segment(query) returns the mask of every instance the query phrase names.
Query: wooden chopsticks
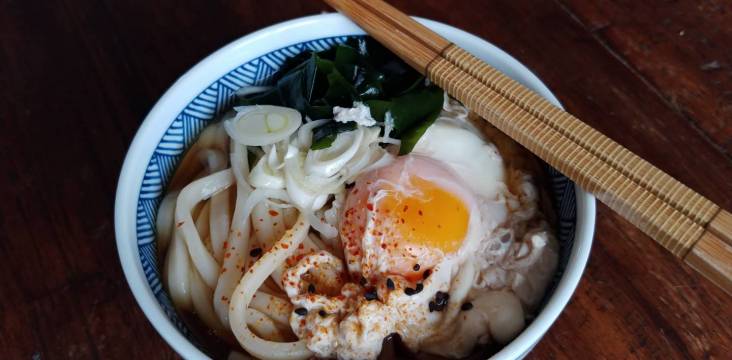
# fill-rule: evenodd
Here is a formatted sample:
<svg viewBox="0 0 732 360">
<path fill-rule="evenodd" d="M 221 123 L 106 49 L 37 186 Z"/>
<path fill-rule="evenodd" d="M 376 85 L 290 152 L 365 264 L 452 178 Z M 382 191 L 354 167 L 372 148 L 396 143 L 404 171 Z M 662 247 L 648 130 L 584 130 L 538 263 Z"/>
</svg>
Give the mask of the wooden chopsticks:
<svg viewBox="0 0 732 360">
<path fill-rule="evenodd" d="M 538 95 L 381 0 L 324 0 L 329 4 L 352 19 L 371 35 L 412 66 L 496 127 L 570 178 L 639 228 L 667 249 L 732 295 L 732 215 L 715 204 L 570 114 L 553 105 Z"/>
</svg>

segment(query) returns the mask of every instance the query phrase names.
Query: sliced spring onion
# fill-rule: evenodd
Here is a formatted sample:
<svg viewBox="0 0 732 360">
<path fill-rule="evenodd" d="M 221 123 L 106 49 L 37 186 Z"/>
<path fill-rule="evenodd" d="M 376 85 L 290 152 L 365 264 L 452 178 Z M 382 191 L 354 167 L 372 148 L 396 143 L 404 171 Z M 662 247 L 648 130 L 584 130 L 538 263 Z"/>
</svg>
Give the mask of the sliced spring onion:
<svg viewBox="0 0 732 360">
<path fill-rule="evenodd" d="M 238 143 L 248 146 L 262 146 L 276 143 L 287 139 L 299 128 L 302 123 L 302 116 L 297 110 L 285 107 L 266 105 L 254 105 L 248 106 L 235 107 L 237 114 L 224 122 L 224 126 L 228 135 Z"/>
<path fill-rule="evenodd" d="M 336 174 L 352 159 L 359 149 L 364 136 L 364 127 L 353 131 L 345 132 L 338 134 L 331 147 L 320 150 L 310 150 L 307 154 L 304 167 L 306 174 L 314 174 L 323 177 L 330 177 Z"/>
</svg>

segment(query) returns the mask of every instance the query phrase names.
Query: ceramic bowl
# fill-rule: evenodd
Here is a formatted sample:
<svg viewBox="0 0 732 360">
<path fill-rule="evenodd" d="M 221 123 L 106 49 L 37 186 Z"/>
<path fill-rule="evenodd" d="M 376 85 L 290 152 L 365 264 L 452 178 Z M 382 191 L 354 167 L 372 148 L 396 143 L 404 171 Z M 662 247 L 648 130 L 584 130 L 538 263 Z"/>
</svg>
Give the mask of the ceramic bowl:
<svg viewBox="0 0 732 360">
<path fill-rule="evenodd" d="M 186 359 L 205 359 L 208 355 L 197 347 L 184 323 L 180 319 L 162 285 L 156 251 L 154 227 L 156 212 L 168 182 L 184 152 L 206 125 L 229 106 L 234 91 L 243 86 L 260 84 L 280 66 L 284 59 L 307 49 L 322 50 L 351 36 L 362 36 L 365 32 L 340 14 L 324 14 L 300 18 L 271 26 L 238 39 L 207 57 L 177 80 L 155 105 L 141 125 L 130 146 L 119 179 L 115 208 L 115 226 L 118 251 L 127 281 L 139 305 L 153 326 L 174 350 Z M 579 281 L 589 256 L 595 221 L 595 198 L 577 187 L 565 177 L 547 166 L 551 180 L 551 188 L 555 208 L 559 217 L 558 237 L 561 245 L 559 270 L 540 311 L 519 336 L 491 358 L 496 359 L 520 359 L 533 348 L 566 306 Z M 512 57 L 487 41 L 448 25 L 425 19 L 417 19 L 423 24 L 487 62 L 560 107 L 556 98 L 542 82 L 524 66 Z"/>
</svg>

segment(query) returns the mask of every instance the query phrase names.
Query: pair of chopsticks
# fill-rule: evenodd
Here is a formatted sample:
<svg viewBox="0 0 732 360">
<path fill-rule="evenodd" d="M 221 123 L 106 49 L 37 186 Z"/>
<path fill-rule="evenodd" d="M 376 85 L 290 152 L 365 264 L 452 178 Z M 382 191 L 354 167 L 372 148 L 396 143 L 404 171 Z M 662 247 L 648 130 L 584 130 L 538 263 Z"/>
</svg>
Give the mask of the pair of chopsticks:
<svg viewBox="0 0 732 360">
<path fill-rule="evenodd" d="M 350 18 L 376 39 L 413 67 L 496 127 L 581 186 L 667 249 L 727 292 L 732 295 L 732 215 L 712 202 L 570 114 L 555 106 L 543 98 L 381 0 L 324 0 L 329 4 Z"/>
</svg>

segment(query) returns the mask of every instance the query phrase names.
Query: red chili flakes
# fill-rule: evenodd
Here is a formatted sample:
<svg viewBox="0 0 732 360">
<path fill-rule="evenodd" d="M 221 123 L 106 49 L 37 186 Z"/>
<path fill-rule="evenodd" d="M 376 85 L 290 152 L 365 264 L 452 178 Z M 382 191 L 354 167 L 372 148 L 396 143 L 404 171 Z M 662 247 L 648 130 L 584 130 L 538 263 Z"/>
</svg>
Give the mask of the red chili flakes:
<svg viewBox="0 0 732 360">
<path fill-rule="evenodd" d="M 232 255 L 231 254 L 230 252 L 226 252 L 224 255 L 224 258 L 228 258 Z"/>
<path fill-rule="evenodd" d="M 421 209 L 419 211 L 418 209 L 418 214 L 421 216 L 423 216 L 423 213 Z"/>
<path fill-rule="evenodd" d="M 229 245 L 228 242 L 229 241 L 224 241 L 223 245 L 223 249 L 227 249 Z"/>
<path fill-rule="evenodd" d="M 300 243 L 302 244 L 299 244 L 298 249 L 302 250 L 303 248 L 304 250 L 304 244 Z"/>
<path fill-rule="evenodd" d="M 287 249 L 289 248 L 289 244 L 285 243 L 283 243 L 282 246 L 283 249 Z"/>
<path fill-rule="evenodd" d="M 403 212 L 406 212 L 408 209 L 408 205 L 405 205 L 403 209 Z"/>
<path fill-rule="evenodd" d="M 223 267 L 220 272 L 221 273 L 223 274 L 224 273 L 227 271 L 227 268 Z"/>
<path fill-rule="evenodd" d="M 279 215 L 279 212 L 278 212 L 274 210 L 271 209 L 267 212 L 271 215 L 269 216 L 274 216 L 272 217 Z"/>
<path fill-rule="evenodd" d="M 387 248 L 387 244 L 386 243 L 382 243 L 381 246 L 382 249 L 386 249 Z"/>
<path fill-rule="evenodd" d="M 366 206 L 369 211 L 373 211 L 374 209 L 373 204 L 369 203 L 368 202 Z"/>
</svg>

